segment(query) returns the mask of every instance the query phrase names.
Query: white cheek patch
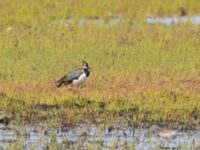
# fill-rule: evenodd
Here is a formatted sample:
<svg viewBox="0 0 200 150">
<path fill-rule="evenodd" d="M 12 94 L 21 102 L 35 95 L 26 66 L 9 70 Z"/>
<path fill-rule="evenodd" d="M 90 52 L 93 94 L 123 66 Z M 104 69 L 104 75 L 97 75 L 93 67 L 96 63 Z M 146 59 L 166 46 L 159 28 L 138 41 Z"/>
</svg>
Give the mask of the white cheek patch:
<svg viewBox="0 0 200 150">
<path fill-rule="evenodd" d="M 83 69 L 87 69 L 88 67 L 84 65 L 83 68 Z"/>
<path fill-rule="evenodd" d="M 86 79 L 87 77 L 85 73 L 83 73 L 79 78 L 72 81 L 72 84 L 77 85 L 83 83 Z"/>
</svg>

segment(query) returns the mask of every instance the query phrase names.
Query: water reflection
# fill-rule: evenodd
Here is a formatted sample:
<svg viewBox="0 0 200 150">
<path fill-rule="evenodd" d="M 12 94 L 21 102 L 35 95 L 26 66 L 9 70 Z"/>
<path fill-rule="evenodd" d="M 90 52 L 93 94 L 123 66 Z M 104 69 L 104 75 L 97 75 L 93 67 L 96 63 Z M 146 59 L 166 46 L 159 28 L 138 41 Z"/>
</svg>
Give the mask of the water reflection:
<svg viewBox="0 0 200 150">
<path fill-rule="evenodd" d="M 123 149 L 134 148 L 137 150 L 145 150 L 161 148 L 166 148 L 173 149 L 184 148 L 190 150 L 197 149 L 200 144 L 200 130 L 188 130 L 184 132 L 180 131 L 172 138 L 166 138 L 159 136 L 159 134 L 155 133 L 150 129 L 145 129 L 141 128 L 139 129 L 135 129 L 131 127 L 126 127 L 114 125 L 112 126 L 98 125 L 98 128 L 95 124 L 89 125 L 82 124 L 71 127 L 65 126 L 58 128 L 50 128 L 46 125 L 30 126 L 13 127 L 15 126 L 6 127 L 0 123 L 0 149 L 7 149 L 13 145 L 22 147 L 26 150 L 33 148 L 40 150 L 48 149 L 49 147 L 54 146 L 60 149 L 86 149 L 90 148 L 95 149 Z"/>
<path fill-rule="evenodd" d="M 146 22 L 150 24 L 154 24 L 158 23 L 166 25 L 181 24 L 190 23 L 194 25 L 200 25 L 200 16 L 196 15 L 198 16 L 184 16 L 180 17 L 176 16 L 168 17 L 159 17 L 151 16 L 146 19 Z"/>
</svg>

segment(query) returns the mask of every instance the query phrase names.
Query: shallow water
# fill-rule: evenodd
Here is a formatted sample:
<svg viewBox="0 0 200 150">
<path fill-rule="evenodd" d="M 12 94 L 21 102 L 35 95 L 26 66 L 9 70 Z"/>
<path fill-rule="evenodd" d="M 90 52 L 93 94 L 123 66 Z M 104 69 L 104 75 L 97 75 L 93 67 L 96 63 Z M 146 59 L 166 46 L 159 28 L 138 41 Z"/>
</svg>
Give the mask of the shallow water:
<svg viewBox="0 0 200 150">
<path fill-rule="evenodd" d="M 184 24 L 188 23 L 194 25 L 200 25 L 200 15 L 186 16 L 176 16 L 178 15 L 170 16 L 164 16 L 162 17 L 154 16 L 153 15 L 146 18 L 145 23 L 150 24 L 161 24 L 169 26 L 170 25 Z M 60 20 L 59 24 L 62 26 L 67 26 L 72 24 L 85 25 L 89 24 L 93 24 L 101 26 L 103 25 L 116 26 L 122 24 L 124 20 L 123 16 L 115 16 L 106 20 L 102 18 L 99 17 L 91 19 L 83 17 L 77 20 L 73 18 L 63 19 Z M 48 26 L 52 26 L 54 24 L 58 24 L 54 22 Z M 133 20 L 129 22 L 136 22 Z"/>
<path fill-rule="evenodd" d="M 156 24 L 158 23 L 166 25 L 182 24 L 190 23 L 194 25 L 200 25 L 200 15 L 195 15 L 197 16 L 184 16 L 180 17 L 176 16 L 168 17 L 159 17 L 151 16 L 146 19 L 146 22 L 149 24 Z"/>
<path fill-rule="evenodd" d="M 44 150 L 50 147 L 55 146 L 59 149 L 86 149 L 90 148 L 95 149 L 132 149 L 141 150 L 160 149 L 164 148 L 173 149 L 180 149 L 184 148 L 190 150 L 196 149 L 200 148 L 200 130 L 188 130 L 183 132 L 179 132 L 175 137 L 166 139 L 167 138 L 160 137 L 149 129 L 139 128 L 141 129 L 135 129 L 131 127 L 126 127 L 114 125 L 115 126 L 109 126 L 101 125 L 97 126 L 93 124 L 91 125 L 80 124 L 73 127 L 63 126 L 59 128 L 50 128 L 46 125 L 30 126 L 23 126 L 19 127 L 11 126 L 6 127 L 2 124 L 0 124 L 0 149 L 7 149 L 14 146 L 21 146 L 24 150 L 28 150 L 32 148 L 39 150 Z"/>
</svg>

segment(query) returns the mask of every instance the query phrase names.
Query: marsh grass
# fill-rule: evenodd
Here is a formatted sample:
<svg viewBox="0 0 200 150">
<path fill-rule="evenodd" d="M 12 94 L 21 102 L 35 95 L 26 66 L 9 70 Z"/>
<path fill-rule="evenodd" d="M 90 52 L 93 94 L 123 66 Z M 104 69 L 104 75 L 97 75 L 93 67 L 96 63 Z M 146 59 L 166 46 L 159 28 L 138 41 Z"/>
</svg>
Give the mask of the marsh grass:
<svg viewBox="0 0 200 150">
<path fill-rule="evenodd" d="M 156 25 L 146 25 L 143 20 L 150 14 L 154 12 L 158 16 L 176 14 L 180 6 L 185 8 L 188 14 L 198 13 L 199 4 L 197 0 L 190 1 L 186 0 L 173 2 L 169 1 L 142 1 L 137 3 L 128 1 L 115 1 L 96 3 L 96 1 L 56 1 L 50 2 L 46 1 L 34 2 L 21 1 L 1 1 L 0 15 L 5 16 L 0 18 L 0 82 L 1 102 L 0 109 L 12 114 L 12 118 L 20 122 L 20 118 L 29 122 L 34 122 L 54 119 L 59 122 L 78 122 L 84 121 L 103 122 L 101 121 L 119 122 L 123 120 L 132 124 L 137 125 L 144 122 L 178 121 L 182 123 L 186 123 L 199 122 L 200 109 L 199 96 L 199 87 L 200 45 L 199 41 L 200 37 L 199 26 L 194 26 L 190 24 L 166 26 L 158 24 Z M 55 85 L 56 80 L 79 63 L 82 59 L 86 60 L 92 68 L 91 75 L 81 90 L 74 87 L 65 87 L 57 89 Z M 58 22 L 71 16 L 77 19 L 84 17 L 93 18 L 98 17 L 109 18 L 116 14 L 123 15 L 124 21 L 116 26 L 88 24 L 84 25 L 76 24 L 72 24 L 67 26 L 57 23 L 50 26 L 53 22 Z M 135 23 L 129 21 L 133 19 L 139 23 Z M 167 4 L 165 8 L 163 2 Z"/>
<path fill-rule="evenodd" d="M 78 19 L 82 17 L 93 18 L 102 17 L 106 19 L 113 16 L 120 15 L 128 19 L 133 18 L 138 20 L 142 20 L 146 17 L 151 14 L 162 16 L 167 16 L 177 14 L 181 14 L 180 8 L 184 10 L 187 14 L 192 15 L 199 12 L 200 5 L 198 0 L 185 0 L 169 1 L 163 0 L 157 1 L 153 0 L 145 1 L 147 0 L 135 1 L 136 0 L 131 1 L 127 0 L 121 1 L 122 0 L 111 1 L 101 0 L 103 1 L 83 0 L 64 0 L 58 1 L 54 0 L 54 1 L 37 0 L 33 2 L 28 1 L 24 0 L 13 1 L 8 0 L 8 1 L 0 1 L 1 8 L 0 12 L 4 17 L 0 18 L 1 25 L 12 25 L 16 23 L 33 24 L 38 24 L 36 23 L 44 24 L 54 20 L 59 20 L 65 18 L 73 17 Z"/>
</svg>

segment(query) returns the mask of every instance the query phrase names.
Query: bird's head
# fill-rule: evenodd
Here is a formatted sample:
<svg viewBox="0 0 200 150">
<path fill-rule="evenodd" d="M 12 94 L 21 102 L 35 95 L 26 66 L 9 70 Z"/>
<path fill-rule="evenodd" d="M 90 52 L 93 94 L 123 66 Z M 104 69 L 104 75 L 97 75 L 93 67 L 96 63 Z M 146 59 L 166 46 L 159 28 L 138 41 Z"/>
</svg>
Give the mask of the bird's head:
<svg viewBox="0 0 200 150">
<path fill-rule="evenodd" d="M 91 69 L 86 61 L 82 60 L 82 67 L 85 69 Z"/>
</svg>

